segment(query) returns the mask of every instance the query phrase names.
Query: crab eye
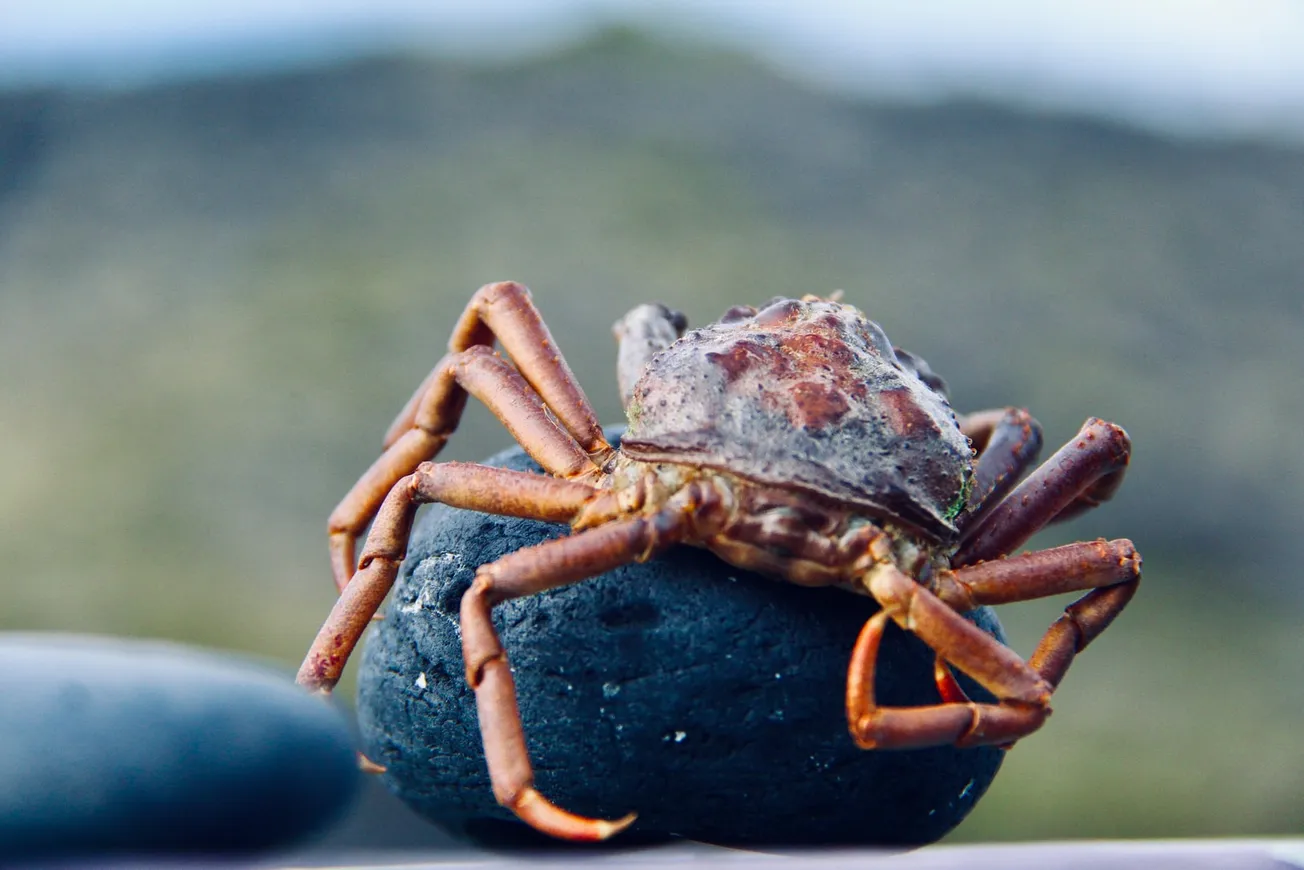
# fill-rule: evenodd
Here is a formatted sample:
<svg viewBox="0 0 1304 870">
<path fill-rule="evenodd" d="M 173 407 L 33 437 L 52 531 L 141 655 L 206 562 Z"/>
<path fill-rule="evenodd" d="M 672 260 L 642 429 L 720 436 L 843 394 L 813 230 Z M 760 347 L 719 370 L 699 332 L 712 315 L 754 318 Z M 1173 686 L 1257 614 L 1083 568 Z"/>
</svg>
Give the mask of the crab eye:
<svg viewBox="0 0 1304 870">
<path fill-rule="evenodd" d="M 719 323 L 725 324 L 738 322 L 752 317 L 757 313 L 757 309 L 751 306 L 744 305 L 740 305 L 729 308 L 719 319 Z"/>
<path fill-rule="evenodd" d="M 905 350 L 898 348 L 894 348 L 895 355 L 901 368 L 914 374 L 928 387 L 949 400 L 949 394 L 947 386 L 944 380 L 932 371 L 930 366 L 921 358 Z"/>
<path fill-rule="evenodd" d="M 890 361 L 895 362 L 894 348 L 883 330 L 877 323 L 865 319 L 861 324 L 862 337 L 885 358 Z"/>
<path fill-rule="evenodd" d="M 778 325 L 789 322 L 800 316 L 805 306 L 798 300 L 777 297 L 755 315 L 755 324 L 762 326 L 769 326 Z"/>
</svg>

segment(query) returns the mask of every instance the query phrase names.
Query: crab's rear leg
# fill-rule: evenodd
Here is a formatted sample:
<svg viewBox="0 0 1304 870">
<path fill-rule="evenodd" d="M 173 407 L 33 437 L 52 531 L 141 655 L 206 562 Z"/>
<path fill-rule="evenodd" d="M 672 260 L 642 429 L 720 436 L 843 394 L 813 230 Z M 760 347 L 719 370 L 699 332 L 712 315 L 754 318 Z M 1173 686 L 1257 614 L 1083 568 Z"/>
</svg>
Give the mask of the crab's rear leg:
<svg viewBox="0 0 1304 870">
<path fill-rule="evenodd" d="M 524 377 L 583 450 L 602 465 L 613 450 L 606 441 L 594 410 L 551 335 L 527 288 L 517 282 L 499 282 L 482 286 L 472 297 L 455 326 L 449 341 L 450 354 L 480 346 L 493 347 L 495 339 L 500 342 Z M 388 448 L 410 429 L 422 425 L 419 410 L 438 371 L 438 366 L 415 393 L 387 430 L 383 445 Z"/>
<path fill-rule="evenodd" d="M 342 590 L 353 573 L 356 542 L 395 483 L 420 463 L 436 456 L 458 425 L 469 393 L 486 403 L 528 453 L 550 473 L 570 478 L 596 474 L 612 453 L 588 401 L 555 344 L 525 286 L 509 282 L 483 286 L 470 300 L 449 341 L 449 352 L 425 379 L 386 433 L 383 452 L 335 508 L 329 519 L 330 559 L 337 587 Z M 491 352 L 496 337 L 516 363 L 514 367 Z"/>
<path fill-rule="evenodd" d="M 1142 559 L 1130 541 L 1123 540 L 1082 542 L 978 564 L 952 572 L 939 572 L 929 583 L 940 599 L 960 612 L 984 605 L 996 605 L 1085 590 L 1091 590 L 1067 607 L 1063 615 L 1047 631 L 1028 663 L 1049 683 L 1057 686 L 1075 657 L 1107 627 L 1132 598 L 1140 584 Z"/>
<path fill-rule="evenodd" d="M 700 493 L 684 491 L 657 514 L 617 520 L 573 535 L 517 551 L 481 568 L 461 604 L 463 651 L 467 680 L 474 690 L 486 759 L 496 800 L 534 828 L 558 838 L 581 841 L 603 840 L 633 823 L 634 814 L 613 822 L 581 817 L 558 808 L 536 791 L 510 667 L 491 617 L 492 608 L 502 602 L 583 580 L 632 561 L 646 559 L 661 548 L 684 538 L 696 525 L 703 507 Z"/>
<path fill-rule="evenodd" d="M 956 519 L 964 541 L 980 523 L 983 517 L 1003 499 L 1037 458 L 1043 443 L 1041 426 L 1026 409 L 1010 408 L 977 412 L 961 419 L 961 431 L 970 439 L 977 453 L 972 484 L 966 511 Z"/>
<path fill-rule="evenodd" d="M 870 570 L 865 579 L 867 588 L 883 609 L 866 623 L 854 648 L 848 674 L 846 705 L 850 733 L 862 748 L 903 749 L 949 744 L 967 746 L 1009 743 L 1039 728 L 1050 713 L 1049 700 L 1053 687 L 1015 653 L 972 624 L 942 600 L 889 564 L 881 563 Z M 874 685 L 878 648 L 889 619 L 918 636 L 938 653 L 939 658 L 961 669 L 998 698 L 998 703 L 957 702 L 963 693 L 953 693 L 949 702 L 916 707 L 882 707 L 876 703 Z M 939 668 L 939 686 L 946 685 Z"/>
<path fill-rule="evenodd" d="M 569 522 L 600 496 L 599 491 L 587 484 L 516 471 L 464 463 L 423 463 L 411 474 L 401 479 L 390 491 L 380 509 L 363 548 L 358 574 L 344 589 L 314 641 L 298 673 L 297 682 L 314 691 L 329 692 L 338 681 L 352 651 L 391 588 L 406 551 L 413 516 L 420 504 L 434 502 L 483 512 L 555 522 Z"/>
<path fill-rule="evenodd" d="M 981 522 L 967 530 L 968 537 L 952 559 L 952 565 L 957 568 L 1006 555 L 1019 547 L 1049 522 L 1074 516 L 1111 497 L 1122 481 L 1130 456 L 1130 441 L 1125 431 L 1117 425 L 1091 417 L 1073 439 L 1040 466 L 982 518 Z"/>
</svg>

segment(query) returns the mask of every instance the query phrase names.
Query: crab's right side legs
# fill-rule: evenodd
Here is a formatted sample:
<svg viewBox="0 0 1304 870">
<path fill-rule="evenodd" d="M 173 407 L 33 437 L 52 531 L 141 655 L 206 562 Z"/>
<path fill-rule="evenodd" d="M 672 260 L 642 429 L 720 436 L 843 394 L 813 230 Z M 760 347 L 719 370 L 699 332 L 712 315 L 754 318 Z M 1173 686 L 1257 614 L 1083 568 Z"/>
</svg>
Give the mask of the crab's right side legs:
<svg viewBox="0 0 1304 870">
<path fill-rule="evenodd" d="M 469 393 L 484 402 L 532 457 L 549 473 L 565 478 L 596 476 L 611 454 L 593 410 L 558 349 L 525 287 L 509 282 L 483 286 L 469 302 L 451 336 L 448 353 L 424 381 L 391 426 L 384 440 L 385 450 L 332 512 L 329 521 L 330 559 L 337 588 L 343 590 L 353 573 L 356 542 L 394 485 L 420 463 L 434 458 L 455 430 Z M 491 351 L 496 338 L 512 357 L 514 367 Z"/>
</svg>

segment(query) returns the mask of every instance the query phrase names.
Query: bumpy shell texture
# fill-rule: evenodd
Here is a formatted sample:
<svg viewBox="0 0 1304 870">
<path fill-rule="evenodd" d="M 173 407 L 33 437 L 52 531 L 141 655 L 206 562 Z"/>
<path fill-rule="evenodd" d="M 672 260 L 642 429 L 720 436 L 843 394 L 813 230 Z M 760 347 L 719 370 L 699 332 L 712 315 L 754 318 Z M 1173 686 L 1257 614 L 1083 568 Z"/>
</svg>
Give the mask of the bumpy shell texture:
<svg viewBox="0 0 1304 870">
<path fill-rule="evenodd" d="M 922 380 L 912 357 L 900 361 L 880 327 L 854 308 L 833 301 L 782 299 L 753 314 L 750 309 L 734 309 L 719 322 L 691 332 L 650 360 L 633 392 L 623 450 L 634 459 L 682 463 L 719 469 L 759 483 L 796 489 L 857 508 L 871 517 L 904 523 L 938 542 L 950 542 L 956 535 L 954 519 L 963 508 L 971 474 L 972 452 L 942 391 Z"/>
</svg>

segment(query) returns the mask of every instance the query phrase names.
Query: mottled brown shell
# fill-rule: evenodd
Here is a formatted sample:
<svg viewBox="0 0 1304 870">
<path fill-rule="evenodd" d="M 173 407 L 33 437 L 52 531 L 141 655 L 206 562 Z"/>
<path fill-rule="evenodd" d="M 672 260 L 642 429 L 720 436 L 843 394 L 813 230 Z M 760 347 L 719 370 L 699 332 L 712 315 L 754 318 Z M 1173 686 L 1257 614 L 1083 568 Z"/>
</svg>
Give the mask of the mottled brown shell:
<svg viewBox="0 0 1304 870">
<path fill-rule="evenodd" d="M 897 520 L 942 543 L 956 537 L 954 519 L 963 508 L 971 474 L 972 453 L 936 378 L 915 357 L 897 355 L 880 327 L 852 306 L 810 298 L 803 300 L 780 299 L 760 311 L 736 307 L 715 324 L 690 332 L 649 361 L 633 391 L 622 450 L 637 461 L 680 463 L 719 469 L 762 484 L 803 491 L 858 508 L 871 518 Z"/>
</svg>

